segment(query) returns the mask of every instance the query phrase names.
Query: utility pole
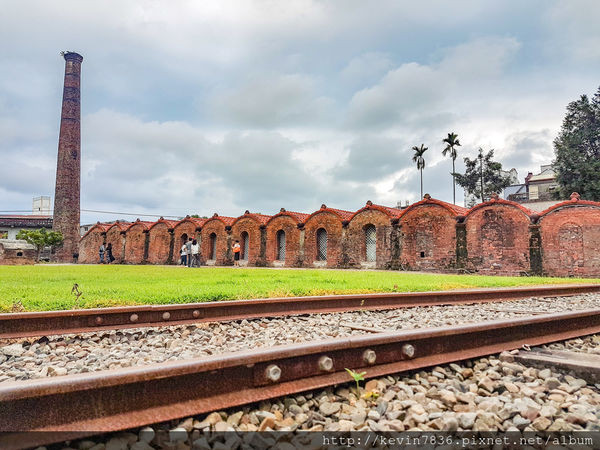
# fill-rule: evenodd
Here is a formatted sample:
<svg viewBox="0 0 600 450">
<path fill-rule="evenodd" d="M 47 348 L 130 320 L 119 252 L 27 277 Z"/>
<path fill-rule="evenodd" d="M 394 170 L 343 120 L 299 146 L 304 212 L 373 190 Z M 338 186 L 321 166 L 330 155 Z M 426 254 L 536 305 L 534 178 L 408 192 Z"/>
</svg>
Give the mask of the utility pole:
<svg viewBox="0 0 600 450">
<path fill-rule="evenodd" d="M 478 156 L 480 160 L 480 176 L 481 190 L 481 194 L 482 202 L 485 202 L 484 195 L 484 188 L 483 169 L 483 152 L 482 148 L 479 148 L 479 156 Z"/>
</svg>

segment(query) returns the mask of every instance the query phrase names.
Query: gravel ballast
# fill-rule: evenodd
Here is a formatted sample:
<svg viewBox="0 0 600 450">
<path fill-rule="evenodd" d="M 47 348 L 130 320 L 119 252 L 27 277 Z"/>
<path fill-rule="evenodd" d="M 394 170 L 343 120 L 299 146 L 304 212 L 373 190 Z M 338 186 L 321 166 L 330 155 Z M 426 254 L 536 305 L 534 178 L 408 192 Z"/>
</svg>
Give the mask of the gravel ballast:
<svg viewBox="0 0 600 450">
<path fill-rule="evenodd" d="M 596 308 L 600 307 L 600 294 L 583 294 L 579 296 L 547 298 L 532 298 L 514 301 L 481 304 L 406 308 L 381 311 L 362 311 L 247 320 L 229 322 L 154 328 L 145 328 L 74 335 L 44 337 L 35 341 L 7 342 L 0 341 L 0 382 L 23 380 L 150 364 L 161 362 L 204 357 L 229 352 L 357 335 L 380 331 L 394 331 L 419 328 L 445 326 L 477 322 L 524 317 L 528 315 Z"/>
<path fill-rule="evenodd" d="M 333 388 L 302 393 L 240 408 L 187 418 L 111 435 L 97 436 L 72 444 L 69 448 L 108 450 L 119 448 L 140 450 L 153 448 L 185 450 L 189 449 L 268 448 L 276 443 L 278 448 L 290 449 L 301 447 L 307 437 L 295 431 L 347 432 L 352 431 L 387 432 L 490 431 L 519 433 L 600 431 L 600 391 L 597 385 L 589 385 L 585 380 L 548 368 L 540 370 L 515 362 L 510 351 L 501 354 L 394 376 L 388 376 L 363 382 L 358 393 L 353 382 Z M 275 435 L 245 433 L 246 431 L 278 431 Z"/>
</svg>

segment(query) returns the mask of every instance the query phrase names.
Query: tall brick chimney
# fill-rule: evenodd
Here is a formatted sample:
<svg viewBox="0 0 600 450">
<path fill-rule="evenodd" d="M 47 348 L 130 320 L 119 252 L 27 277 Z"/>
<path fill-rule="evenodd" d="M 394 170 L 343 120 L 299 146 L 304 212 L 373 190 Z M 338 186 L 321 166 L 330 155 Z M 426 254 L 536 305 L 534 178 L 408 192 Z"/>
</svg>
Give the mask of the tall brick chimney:
<svg viewBox="0 0 600 450">
<path fill-rule="evenodd" d="M 83 57 L 76 52 L 62 52 L 65 62 L 65 74 L 57 163 L 53 224 L 53 230 L 61 232 L 64 238 L 63 244 L 56 251 L 54 258 L 57 262 L 72 262 L 78 252 L 80 217 L 80 173 L 81 163 L 80 134 L 80 74 Z"/>
</svg>

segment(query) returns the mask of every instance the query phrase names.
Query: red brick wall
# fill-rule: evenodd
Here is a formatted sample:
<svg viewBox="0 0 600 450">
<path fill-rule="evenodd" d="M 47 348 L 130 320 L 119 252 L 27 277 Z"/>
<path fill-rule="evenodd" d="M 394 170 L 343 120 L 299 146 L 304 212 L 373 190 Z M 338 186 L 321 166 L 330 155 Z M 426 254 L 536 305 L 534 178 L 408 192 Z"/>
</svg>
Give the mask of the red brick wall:
<svg viewBox="0 0 600 450">
<path fill-rule="evenodd" d="M 152 264 L 167 264 L 169 256 L 171 236 L 168 230 L 168 226 L 164 223 L 159 223 L 150 229 L 149 234 L 148 262 Z M 178 258 L 178 249 L 175 249 L 174 254 L 174 259 Z"/>
<path fill-rule="evenodd" d="M 109 243 L 112 244 L 112 254 L 115 259 L 113 263 L 119 264 L 123 262 L 123 252 L 125 241 L 125 236 L 121 232 L 121 228 L 115 225 L 110 228 L 106 233 L 106 245 L 108 246 Z"/>
<path fill-rule="evenodd" d="M 80 139 L 80 79 L 82 56 L 72 52 L 64 53 L 65 65 L 64 84 L 57 161 L 54 207 L 53 230 L 62 233 L 64 239 L 62 244 L 57 248 L 53 258 L 59 262 L 72 262 L 74 254 L 78 252 L 78 243 L 80 239 L 80 170 L 81 162 Z"/>
<path fill-rule="evenodd" d="M 228 265 L 232 264 L 231 257 L 228 259 L 228 241 L 229 235 L 225 229 L 225 225 L 220 219 L 213 219 L 207 221 L 201 229 L 201 257 L 203 262 L 207 261 L 210 255 L 210 247 L 211 243 L 210 236 L 214 232 L 217 237 L 215 265 Z"/>
<path fill-rule="evenodd" d="M 0 265 L 30 265 L 35 264 L 37 255 L 36 249 L 14 248 L 5 248 L 3 244 L 0 241 Z"/>
<path fill-rule="evenodd" d="M 90 264 L 99 263 L 99 248 L 104 241 L 104 234 L 101 230 L 93 229 L 81 238 L 79 245 L 79 255 L 78 262 L 84 264 Z"/>
<path fill-rule="evenodd" d="M 514 206 L 499 204 L 493 204 L 472 210 L 465 219 L 467 240 L 467 268 L 484 273 L 517 275 L 522 272 L 530 271 L 529 250 L 529 231 L 530 219 L 524 212 Z"/>
<path fill-rule="evenodd" d="M 326 211 L 322 211 L 309 218 L 304 226 L 305 232 L 305 243 L 304 247 L 305 257 L 305 266 L 310 267 L 320 263 L 325 263 L 325 261 L 317 261 L 317 230 L 324 227 L 327 233 L 327 256 L 326 267 L 337 267 L 342 261 L 341 247 L 342 241 L 342 221 L 336 214 Z"/>
<path fill-rule="evenodd" d="M 568 206 L 556 209 L 541 217 L 539 221 L 542 241 L 542 265 L 544 273 L 554 276 L 600 276 L 600 204 L 598 207 L 590 206 Z"/>
<path fill-rule="evenodd" d="M 389 216 L 381 211 L 374 209 L 366 209 L 355 215 L 349 223 L 346 233 L 346 244 L 348 265 L 352 267 L 359 267 L 366 262 L 366 250 L 365 227 L 373 224 L 376 228 L 376 259 L 375 266 L 378 268 L 384 268 L 389 264 L 391 257 L 390 232 L 392 228 Z"/>
<path fill-rule="evenodd" d="M 131 226 L 127 231 L 125 237 L 125 251 L 124 262 L 130 264 L 141 264 L 144 260 L 144 250 L 146 237 L 145 228 L 143 225 L 140 224 Z"/>
<path fill-rule="evenodd" d="M 180 261 L 180 252 L 184 241 L 183 237 L 189 238 L 196 239 L 199 237 L 199 233 L 195 232 L 198 225 L 190 221 L 185 220 L 181 222 L 176 226 L 174 228 L 174 253 L 173 258 L 174 262 Z"/>
<path fill-rule="evenodd" d="M 408 210 L 400 217 L 399 223 L 401 227 L 400 242 L 400 263 L 411 270 L 425 270 L 448 269 L 455 266 L 456 258 L 456 247 L 455 214 L 444 207 L 436 204 L 422 204 Z"/>
<path fill-rule="evenodd" d="M 248 265 L 255 265 L 260 255 L 260 247 L 261 233 L 260 224 L 254 219 L 247 216 L 236 221 L 232 227 L 231 234 L 232 243 L 239 239 L 243 252 L 243 241 L 241 237 L 243 232 L 247 232 L 249 241 L 248 248 Z"/>
<path fill-rule="evenodd" d="M 266 230 L 267 239 L 266 252 L 266 256 L 267 264 L 271 265 L 277 259 L 277 232 L 282 229 L 286 235 L 286 253 L 285 266 L 291 267 L 300 265 L 302 261 L 299 261 L 300 256 L 300 231 L 297 225 L 297 221 L 288 215 L 281 215 L 274 218 L 267 223 Z"/>
</svg>

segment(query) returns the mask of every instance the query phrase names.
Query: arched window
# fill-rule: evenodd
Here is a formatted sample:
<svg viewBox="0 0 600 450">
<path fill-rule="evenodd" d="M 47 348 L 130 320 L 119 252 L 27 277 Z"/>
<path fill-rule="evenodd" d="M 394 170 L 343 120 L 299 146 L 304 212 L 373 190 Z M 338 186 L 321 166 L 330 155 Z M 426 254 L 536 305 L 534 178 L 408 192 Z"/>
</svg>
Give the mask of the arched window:
<svg viewBox="0 0 600 450">
<path fill-rule="evenodd" d="M 365 233 L 366 260 L 368 262 L 376 262 L 376 227 L 371 224 L 364 227 Z"/>
<path fill-rule="evenodd" d="M 277 232 L 277 260 L 283 261 L 285 260 L 286 248 L 286 238 L 285 233 L 282 229 Z"/>
<path fill-rule="evenodd" d="M 188 240 L 188 235 L 185 233 L 184 232 L 181 236 L 181 240 L 182 244 L 185 244 Z"/>
<path fill-rule="evenodd" d="M 317 260 L 322 261 L 327 261 L 327 231 L 323 228 L 317 229 Z"/>
<path fill-rule="evenodd" d="M 241 233 L 241 238 L 242 242 L 241 249 L 242 254 L 241 255 L 241 260 L 245 260 L 244 261 L 248 260 L 249 244 L 249 238 L 248 233 L 245 231 Z"/>
<path fill-rule="evenodd" d="M 216 258 L 217 237 L 215 233 L 211 233 L 210 238 L 210 249 L 209 260 L 215 260 Z"/>
</svg>

